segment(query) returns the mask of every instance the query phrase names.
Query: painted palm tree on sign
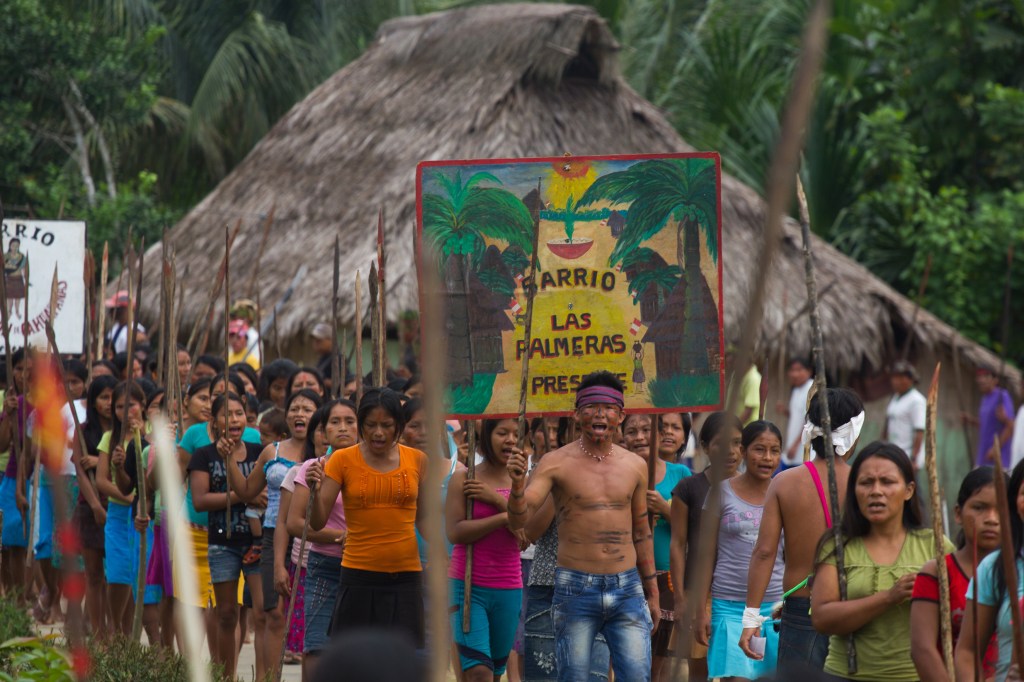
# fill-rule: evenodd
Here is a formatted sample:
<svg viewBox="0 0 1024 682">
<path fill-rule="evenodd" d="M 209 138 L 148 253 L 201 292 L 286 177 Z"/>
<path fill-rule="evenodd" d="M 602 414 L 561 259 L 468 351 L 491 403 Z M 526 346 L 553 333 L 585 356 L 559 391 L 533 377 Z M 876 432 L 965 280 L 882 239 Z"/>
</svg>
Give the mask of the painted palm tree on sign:
<svg viewBox="0 0 1024 682">
<path fill-rule="evenodd" d="M 424 193 L 422 200 L 423 232 L 427 242 L 438 256 L 446 287 L 448 312 L 447 318 L 449 383 L 460 387 L 474 384 L 473 345 L 471 335 L 471 310 L 468 297 L 471 270 L 479 270 L 487 245 L 486 239 L 503 242 L 505 246 L 516 247 L 528 255 L 532 253 L 533 218 L 521 199 L 504 188 L 481 185 L 485 182 L 500 185 L 501 181 L 491 173 L 477 172 L 463 182 L 462 172 L 458 172 L 452 177 L 439 172 L 433 175 L 444 193 Z"/>
<path fill-rule="evenodd" d="M 655 354 L 659 377 L 683 374 L 710 374 L 718 369 L 718 313 L 710 289 L 700 267 L 701 235 L 714 262 L 718 260 L 717 191 L 717 171 L 714 158 L 687 158 L 640 161 L 626 169 L 600 176 L 580 199 L 578 206 L 589 206 L 601 200 L 630 205 L 623 230 L 609 258 L 609 268 L 621 263 L 626 256 L 666 228 L 675 229 L 678 267 L 683 271 L 669 298 L 683 301 L 682 311 L 664 308 L 644 340 L 655 343 Z M 650 334 L 656 329 L 663 329 L 671 322 L 682 326 L 669 334 Z M 670 312 L 673 320 L 665 318 Z"/>
</svg>

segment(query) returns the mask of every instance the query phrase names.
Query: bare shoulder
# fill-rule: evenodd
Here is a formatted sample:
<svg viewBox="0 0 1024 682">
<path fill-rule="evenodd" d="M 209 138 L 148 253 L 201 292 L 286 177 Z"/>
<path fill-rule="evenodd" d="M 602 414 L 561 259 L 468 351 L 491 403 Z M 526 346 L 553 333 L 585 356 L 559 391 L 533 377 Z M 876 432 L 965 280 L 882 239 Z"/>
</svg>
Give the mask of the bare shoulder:
<svg viewBox="0 0 1024 682">
<path fill-rule="evenodd" d="M 929 560 L 923 565 L 919 571 L 919 574 L 923 574 L 928 575 L 934 577 L 938 576 L 937 562 L 934 558 Z"/>
</svg>

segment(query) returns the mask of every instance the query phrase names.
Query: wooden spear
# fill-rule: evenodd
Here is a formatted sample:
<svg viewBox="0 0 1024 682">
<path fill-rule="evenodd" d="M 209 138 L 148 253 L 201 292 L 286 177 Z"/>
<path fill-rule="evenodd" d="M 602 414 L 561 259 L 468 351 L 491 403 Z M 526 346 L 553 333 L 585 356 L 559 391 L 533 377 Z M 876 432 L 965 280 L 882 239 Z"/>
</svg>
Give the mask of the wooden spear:
<svg viewBox="0 0 1024 682">
<path fill-rule="evenodd" d="M 660 456 L 659 452 L 660 436 L 660 414 L 655 413 L 651 416 L 650 421 L 649 454 L 647 463 L 648 475 L 648 491 L 655 491 L 656 466 L 657 460 Z M 650 527 L 653 530 L 657 520 L 655 512 L 648 510 L 648 519 Z"/>
<path fill-rule="evenodd" d="M 950 345 L 953 362 L 953 367 L 959 411 L 961 415 L 967 415 L 967 408 L 965 404 L 965 389 L 963 385 L 960 362 L 960 354 L 957 341 L 956 332 L 952 331 L 950 337 Z M 974 448 L 970 434 L 970 430 L 962 418 L 961 421 L 961 429 L 966 449 L 966 456 L 968 463 L 968 469 L 973 469 L 975 465 L 974 460 Z"/>
<path fill-rule="evenodd" d="M 361 304 L 361 295 L 362 291 L 361 274 L 359 270 L 357 270 L 355 281 L 355 361 L 357 378 L 356 397 L 357 404 L 361 403 L 364 382 L 363 375 L 363 363 L 362 344 L 363 324 Z"/>
<path fill-rule="evenodd" d="M 97 305 L 97 323 L 98 329 L 97 333 L 94 359 L 98 361 L 103 359 L 103 352 L 105 343 L 106 301 L 106 287 L 108 276 L 109 252 L 109 245 L 106 240 L 104 243 L 101 267 L 100 293 Z"/>
<path fill-rule="evenodd" d="M 826 460 L 828 469 L 830 510 L 832 519 L 840 519 L 840 509 L 831 421 L 829 410 L 824 355 L 824 344 L 817 298 L 817 290 L 812 252 L 808 206 L 802 183 L 797 175 L 796 187 L 800 213 L 800 222 L 804 256 L 806 284 L 810 306 L 810 317 L 815 368 L 815 384 L 821 409 L 821 426 Z M 847 578 L 845 573 L 844 548 L 840 523 L 834 523 L 832 527 L 835 550 L 837 576 L 841 601 L 847 599 Z M 852 632 L 847 639 L 847 666 L 850 674 L 855 674 L 857 670 L 856 649 Z"/>
<path fill-rule="evenodd" d="M 540 231 L 541 178 L 538 178 L 537 189 L 537 204 L 533 212 L 534 226 L 532 238 L 532 251 L 530 261 L 530 276 L 523 279 L 523 286 L 527 301 L 526 306 L 526 316 L 524 324 L 524 353 L 521 367 L 520 382 L 519 410 L 517 428 L 517 444 L 519 449 L 523 448 L 526 442 L 528 427 L 526 421 L 527 398 L 529 379 L 530 349 L 532 341 L 532 329 L 535 297 L 537 288 L 539 235 Z"/>
<path fill-rule="evenodd" d="M 153 327 L 159 327 L 161 335 L 166 339 L 166 333 L 170 326 L 166 320 L 167 306 L 166 276 L 167 262 L 166 229 L 164 229 L 161 241 L 161 284 L 160 288 L 158 324 Z M 158 354 L 156 378 L 159 384 L 166 387 L 166 378 L 164 372 L 166 364 L 166 340 L 162 345 L 164 351 Z M 153 338 L 156 329 L 151 329 L 149 338 Z"/>
<path fill-rule="evenodd" d="M 940 598 L 940 633 L 942 648 L 946 668 L 950 681 L 954 680 L 953 648 L 949 577 L 945 559 L 945 552 L 942 506 L 942 496 L 938 481 L 936 436 L 937 428 L 937 403 L 941 363 L 938 363 L 934 371 L 927 398 L 925 444 L 926 466 L 930 491 L 931 510 L 936 562 L 938 570 Z"/>
<path fill-rule="evenodd" d="M 213 324 L 214 304 L 220 292 L 224 278 L 230 246 L 239 232 L 242 224 L 241 218 L 239 218 L 228 242 L 228 247 L 225 251 L 225 255 L 216 274 L 202 313 L 197 319 L 188 342 L 190 354 L 194 357 L 205 352 L 210 330 Z M 202 336 L 198 337 L 200 329 L 202 329 Z"/>
<path fill-rule="evenodd" d="M 86 385 L 91 384 L 92 370 L 91 363 L 93 343 L 93 332 L 95 328 L 93 321 L 94 312 L 96 308 L 94 299 L 95 293 L 93 287 L 95 279 L 95 259 L 91 251 L 87 249 L 82 283 L 84 288 L 86 308 L 84 336 L 85 342 L 82 356 L 87 367 Z"/>
<path fill-rule="evenodd" d="M 370 300 L 370 323 L 372 354 L 371 361 L 371 373 L 373 384 L 380 387 L 385 385 L 384 369 L 381 362 L 382 358 L 381 347 L 385 341 L 381 338 L 379 287 L 378 272 L 375 263 L 371 263 L 368 283 Z"/>
<path fill-rule="evenodd" d="M 223 277 L 224 291 L 224 329 L 223 333 L 224 345 L 224 396 L 229 392 L 229 375 L 230 345 L 229 338 L 230 316 L 230 254 L 232 238 L 225 226 L 225 252 L 223 261 L 224 267 Z M 230 478 L 225 471 L 226 498 L 225 503 L 225 536 L 229 541 L 232 536 L 231 511 L 231 504 L 230 500 L 231 490 Z M 226 398 L 223 402 L 224 433 L 227 434 L 228 408 L 229 402 Z M 234 465 L 230 457 L 225 459 L 225 466 Z"/>
<path fill-rule="evenodd" d="M 336 234 L 334 246 L 332 302 L 332 351 L 331 364 L 332 396 L 336 399 L 340 397 L 342 389 L 345 383 L 345 373 L 340 370 L 339 347 L 339 310 L 340 254 L 339 239 Z"/>
<path fill-rule="evenodd" d="M 34 475 L 32 495 L 32 504 L 29 509 L 30 516 L 29 527 L 27 565 L 31 570 L 35 557 L 34 538 L 36 530 L 35 515 L 34 510 L 39 503 L 40 469 L 40 461 L 41 453 L 40 448 L 33 444 L 34 458 Z M 23 341 L 23 347 L 27 355 L 29 347 L 29 303 L 30 281 L 30 259 L 26 253 L 25 262 L 25 284 L 24 315 L 22 323 Z M 23 423 L 21 432 L 22 450 L 27 460 L 29 454 L 27 431 Z M 28 393 L 27 378 L 23 377 L 26 398 Z"/>
<path fill-rule="evenodd" d="M 379 386 L 385 385 L 388 365 L 386 349 L 387 333 L 386 278 L 385 280 L 386 255 L 384 233 L 384 208 L 380 207 L 378 217 L 377 246 L 377 274 L 378 278 L 377 287 L 379 302 L 378 306 L 379 344 L 377 351 L 379 355 L 378 362 L 380 377 Z"/>
<path fill-rule="evenodd" d="M 994 482 L 1000 519 L 1001 546 L 1000 554 L 1006 585 L 1006 595 L 1017 595 L 1019 578 L 1016 563 L 1016 557 L 1012 554 L 1013 541 L 1011 529 L 1007 487 L 1002 462 L 1000 441 L 997 433 L 994 440 L 993 449 Z M 1010 608 L 1012 631 L 1012 659 L 1019 667 L 1024 665 L 1024 645 L 1022 619 L 1020 608 Z M 1016 604 L 1018 599 L 1012 598 L 1010 604 Z"/>
</svg>

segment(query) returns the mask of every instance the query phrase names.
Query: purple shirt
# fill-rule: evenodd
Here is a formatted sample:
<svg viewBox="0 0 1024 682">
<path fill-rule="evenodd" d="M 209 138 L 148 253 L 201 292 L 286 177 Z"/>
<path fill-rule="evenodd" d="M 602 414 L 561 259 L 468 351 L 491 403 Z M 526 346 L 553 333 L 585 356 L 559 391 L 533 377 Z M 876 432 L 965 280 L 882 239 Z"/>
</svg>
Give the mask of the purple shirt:
<svg viewBox="0 0 1024 682">
<path fill-rule="evenodd" d="M 1002 404 L 1006 417 L 1012 419 L 1014 414 L 1013 404 L 1010 395 L 1005 389 L 998 387 L 983 396 L 979 408 L 979 449 L 977 455 L 977 464 L 981 466 L 989 464 L 988 453 L 992 448 L 996 435 L 1000 434 L 1004 428 L 997 415 L 997 407 Z M 1011 461 L 1011 438 L 1001 443 L 1001 457 L 1004 468 L 1009 469 Z"/>
</svg>

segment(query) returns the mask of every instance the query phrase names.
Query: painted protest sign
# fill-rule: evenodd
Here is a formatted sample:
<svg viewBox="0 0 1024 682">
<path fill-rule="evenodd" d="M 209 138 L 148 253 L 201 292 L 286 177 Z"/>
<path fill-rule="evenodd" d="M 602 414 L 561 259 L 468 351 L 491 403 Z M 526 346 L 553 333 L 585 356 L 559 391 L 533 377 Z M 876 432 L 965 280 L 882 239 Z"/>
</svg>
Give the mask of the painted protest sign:
<svg viewBox="0 0 1024 682">
<path fill-rule="evenodd" d="M 653 155 L 423 162 L 417 168 L 417 210 L 421 239 L 437 260 L 423 265 L 436 267 L 444 287 L 449 414 L 462 417 L 514 416 L 518 411 L 528 287 L 536 286 L 530 354 L 527 414 L 571 413 L 575 391 L 581 377 L 600 368 L 616 373 L 626 383 L 626 410 L 641 412 L 718 409 L 724 396 L 721 237 L 720 160 L 717 154 Z M 538 282 L 528 279 L 534 232 L 538 228 Z"/>
<path fill-rule="evenodd" d="M 58 346 L 62 354 L 78 354 L 83 352 L 86 299 L 84 277 L 86 250 L 86 226 L 84 222 L 68 221 L 46 221 L 23 219 L 5 219 L 2 224 L 2 248 L 4 255 L 4 271 L 7 290 L 11 345 L 16 349 L 23 346 L 26 330 L 29 344 L 36 348 L 46 348 L 45 322 L 51 317 L 50 304 L 51 288 L 55 266 L 58 277 L 56 308 L 52 323 Z M 0 336 L 0 352 L 6 352 Z M 25 282 L 26 264 L 30 280 Z M 28 304 L 27 319 L 25 313 L 26 295 Z"/>
</svg>

